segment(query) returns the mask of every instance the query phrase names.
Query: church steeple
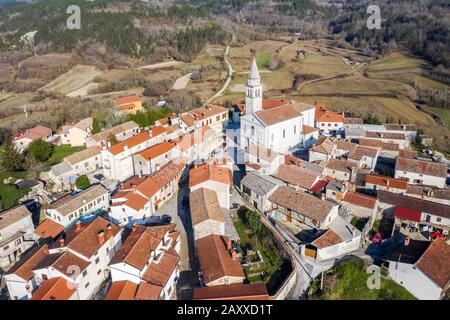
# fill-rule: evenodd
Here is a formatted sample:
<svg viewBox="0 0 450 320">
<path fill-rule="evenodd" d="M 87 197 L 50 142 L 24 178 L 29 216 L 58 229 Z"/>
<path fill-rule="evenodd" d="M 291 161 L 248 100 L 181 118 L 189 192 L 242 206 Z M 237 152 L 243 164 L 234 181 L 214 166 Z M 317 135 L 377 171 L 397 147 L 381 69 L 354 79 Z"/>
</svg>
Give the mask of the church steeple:
<svg viewBox="0 0 450 320">
<path fill-rule="evenodd" d="M 248 81 L 246 87 L 246 112 L 247 114 L 255 112 L 262 110 L 262 87 L 260 79 L 260 74 L 257 65 L 255 56 L 253 58 L 252 63 L 248 77 Z"/>
</svg>

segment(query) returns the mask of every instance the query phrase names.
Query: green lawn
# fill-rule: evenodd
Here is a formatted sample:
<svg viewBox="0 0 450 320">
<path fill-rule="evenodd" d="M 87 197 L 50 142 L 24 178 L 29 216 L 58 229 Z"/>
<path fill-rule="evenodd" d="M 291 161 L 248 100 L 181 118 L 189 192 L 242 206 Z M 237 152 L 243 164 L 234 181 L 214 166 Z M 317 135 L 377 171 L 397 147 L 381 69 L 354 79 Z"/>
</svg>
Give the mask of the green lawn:
<svg viewBox="0 0 450 320">
<path fill-rule="evenodd" d="M 21 179 L 26 178 L 27 174 L 26 172 L 4 172 L 0 172 L 0 198 L 3 211 L 10 208 L 18 204 L 20 198 L 27 194 L 31 189 L 21 189 L 17 188 L 15 184 L 3 184 L 5 178 L 13 177 L 17 179 Z"/>
<path fill-rule="evenodd" d="M 396 283 L 392 280 L 381 277 L 380 289 L 369 289 L 367 286 L 367 280 L 370 274 L 366 272 L 366 267 L 363 260 L 357 258 L 342 263 L 330 270 L 324 277 L 324 283 L 323 290 L 320 292 L 320 275 L 316 278 L 311 287 L 312 293 L 310 291 L 309 299 L 330 300 L 415 300 L 414 296 L 401 286 Z"/>
<path fill-rule="evenodd" d="M 264 52 L 258 52 L 256 55 L 256 60 L 258 68 L 267 68 L 272 58 L 272 54 L 270 52 L 266 52 L 262 51 Z"/>
<path fill-rule="evenodd" d="M 56 145 L 53 150 L 51 156 L 47 161 L 47 165 L 50 166 L 61 163 L 65 157 L 66 157 L 74 153 L 82 150 L 86 147 L 83 146 L 79 147 L 73 147 L 69 145 Z"/>
</svg>

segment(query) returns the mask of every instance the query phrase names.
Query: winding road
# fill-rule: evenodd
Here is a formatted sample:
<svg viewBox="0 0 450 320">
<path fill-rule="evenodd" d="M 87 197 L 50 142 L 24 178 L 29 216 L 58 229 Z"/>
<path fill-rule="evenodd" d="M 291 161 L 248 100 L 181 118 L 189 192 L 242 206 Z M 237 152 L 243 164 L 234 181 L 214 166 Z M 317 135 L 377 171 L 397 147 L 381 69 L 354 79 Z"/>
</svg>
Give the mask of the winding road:
<svg viewBox="0 0 450 320">
<path fill-rule="evenodd" d="M 227 47 L 224 54 L 224 60 L 227 65 L 228 69 L 228 73 L 227 78 L 225 82 L 223 87 L 214 95 L 207 100 L 204 104 L 204 106 L 208 105 L 210 103 L 215 99 L 223 94 L 228 87 L 232 79 L 232 76 L 234 71 L 231 64 L 228 59 L 228 55 L 230 48 L 230 46 L 227 46 Z"/>
</svg>

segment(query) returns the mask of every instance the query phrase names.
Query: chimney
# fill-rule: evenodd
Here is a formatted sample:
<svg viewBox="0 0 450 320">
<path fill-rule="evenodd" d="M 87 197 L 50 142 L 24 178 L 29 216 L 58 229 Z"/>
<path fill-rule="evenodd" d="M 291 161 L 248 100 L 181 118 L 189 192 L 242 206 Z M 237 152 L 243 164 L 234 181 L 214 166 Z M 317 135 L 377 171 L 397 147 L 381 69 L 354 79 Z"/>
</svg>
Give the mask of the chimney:
<svg viewBox="0 0 450 320">
<path fill-rule="evenodd" d="M 76 223 L 76 231 L 79 231 L 81 228 L 81 222 L 78 220 Z"/>
<path fill-rule="evenodd" d="M 107 230 L 106 235 L 108 239 L 112 237 L 113 235 L 112 231 L 112 227 L 110 223 L 107 225 Z"/>
<path fill-rule="evenodd" d="M 410 238 L 408 235 L 405 239 L 404 244 L 406 246 L 408 246 L 410 242 Z"/>
<path fill-rule="evenodd" d="M 59 241 L 59 245 L 60 247 L 64 247 L 65 243 L 65 242 L 64 238 L 60 238 Z"/>
<path fill-rule="evenodd" d="M 107 147 L 110 148 L 111 147 L 111 143 L 109 140 L 107 143 Z"/>
<path fill-rule="evenodd" d="M 105 234 L 103 230 L 101 230 L 98 234 L 98 240 L 100 245 L 102 245 L 105 241 Z"/>
</svg>

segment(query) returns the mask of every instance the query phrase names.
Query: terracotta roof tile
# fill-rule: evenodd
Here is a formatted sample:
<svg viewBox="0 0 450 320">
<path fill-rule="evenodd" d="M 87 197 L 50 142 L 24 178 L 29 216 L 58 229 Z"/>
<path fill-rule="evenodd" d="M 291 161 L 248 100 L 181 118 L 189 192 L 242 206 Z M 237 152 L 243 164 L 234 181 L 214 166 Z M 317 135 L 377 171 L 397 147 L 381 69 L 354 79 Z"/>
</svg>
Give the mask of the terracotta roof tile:
<svg viewBox="0 0 450 320">
<path fill-rule="evenodd" d="M 210 235 L 197 240 L 196 241 L 196 245 L 200 267 L 202 271 L 204 280 L 206 284 L 226 276 L 233 277 L 240 277 L 245 280 L 245 275 L 238 259 L 234 261 L 227 250 L 226 243 L 228 239 L 225 237 L 217 235 Z"/>
<path fill-rule="evenodd" d="M 269 300 L 269 296 L 266 287 L 263 283 L 254 283 L 252 284 L 240 284 L 222 285 L 198 288 L 194 288 L 193 296 L 193 300 Z"/>
<path fill-rule="evenodd" d="M 232 181 L 231 173 L 230 169 L 212 164 L 203 164 L 193 168 L 189 172 L 189 187 L 191 188 L 199 184 L 210 180 L 221 183 L 231 185 Z"/>
<path fill-rule="evenodd" d="M 290 184 L 298 186 L 306 189 L 310 189 L 319 178 L 320 174 L 314 172 L 300 167 L 295 165 L 291 165 L 281 164 L 278 169 L 273 176 Z"/>
<path fill-rule="evenodd" d="M 138 285 L 130 281 L 116 281 L 118 282 L 113 282 L 106 296 L 105 295 L 105 300 L 135 300 L 135 296 L 138 286 Z"/>
<path fill-rule="evenodd" d="M 314 247 L 315 246 L 320 249 L 326 248 L 340 243 L 343 242 L 343 239 L 331 229 L 328 229 L 318 238 L 311 243 Z"/>
<path fill-rule="evenodd" d="M 370 209 L 374 209 L 376 205 L 377 201 L 377 198 L 370 197 L 362 194 L 360 193 L 348 191 L 345 195 L 342 201 L 345 202 L 358 206 L 363 207 Z"/>
<path fill-rule="evenodd" d="M 173 149 L 174 145 L 171 143 L 167 142 L 163 142 L 163 143 L 158 144 L 148 148 L 138 153 L 141 157 L 148 161 L 148 160 L 153 159 L 167 153 Z"/>
<path fill-rule="evenodd" d="M 367 183 L 385 187 L 388 187 L 398 189 L 406 190 L 408 187 L 408 183 L 404 180 L 397 179 L 385 176 L 369 175 L 367 175 L 365 179 L 365 183 L 367 184 Z"/>
<path fill-rule="evenodd" d="M 141 101 L 141 97 L 137 95 L 132 95 L 124 97 L 119 97 L 115 99 L 115 102 L 120 105 L 123 104 L 129 104 L 129 103 Z"/>
<path fill-rule="evenodd" d="M 205 188 L 201 188 L 194 191 L 189 194 L 190 207 L 191 215 L 192 225 L 195 225 L 206 220 L 211 219 L 222 223 L 225 221 L 223 212 L 219 204 L 216 192 Z"/>
<path fill-rule="evenodd" d="M 124 151 L 126 147 L 130 149 L 140 144 L 142 144 L 151 139 L 148 132 L 144 131 L 123 141 L 119 142 L 116 144 L 107 149 L 111 154 L 116 155 Z"/>
<path fill-rule="evenodd" d="M 32 215 L 25 205 L 20 205 L 10 209 L 0 212 L 0 230 L 1 230 L 19 221 L 28 216 Z"/>
<path fill-rule="evenodd" d="M 98 156 L 100 157 L 101 150 L 101 146 L 92 146 L 83 150 L 82 150 L 64 158 L 65 160 L 66 161 L 72 165 L 74 165 L 82 161 L 84 161 L 93 157 L 97 155 Z"/>
<path fill-rule="evenodd" d="M 435 283 L 441 288 L 445 288 L 448 286 L 450 279 L 450 247 L 444 240 L 440 238 L 436 238 L 427 249 L 423 255 L 419 259 L 415 265 L 428 276 Z"/>
<path fill-rule="evenodd" d="M 44 239 L 51 238 L 49 239 L 54 239 L 64 231 L 64 227 L 50 219 L 45 219 L 34 231 L 34 233 Z"/>
<path fill-rule="evenodd" d="M 71 284 L 66 280 L 60 277 L 56 277 L 58 278 L 53 278 L 45 280 L 33 294 L 30 300 L 69 300 L 76 291 L 75 285 Z"/>
<path fill-rule="evenodd" d="M 427 175 L 445 178 L 447 177 L 447 165 L 443 163 L 437 163 L 429 161 L 425 161 L 414 159 L 401 158 L 397 158 L 396 165 L 396 170 L 410 172 Z"/>
</svg>

